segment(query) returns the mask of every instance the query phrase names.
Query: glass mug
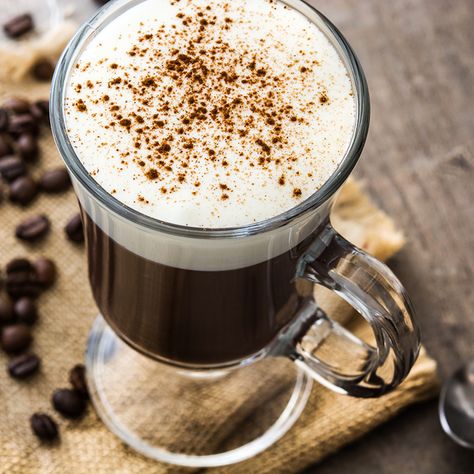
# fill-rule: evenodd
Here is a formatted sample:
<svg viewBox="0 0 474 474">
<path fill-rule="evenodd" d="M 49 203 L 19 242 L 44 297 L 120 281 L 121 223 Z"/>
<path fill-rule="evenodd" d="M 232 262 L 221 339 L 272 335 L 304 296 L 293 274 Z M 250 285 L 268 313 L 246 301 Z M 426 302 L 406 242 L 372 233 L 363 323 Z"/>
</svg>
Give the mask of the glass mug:
<svg viewBox="0 0 474 474">
<path fill-rule="evenodd" d="M 301 0 L 285 0 L 289 6 L 299 11 L 324 32 L 340 54 L 351 77 L 357 105 L 356 123 L 350 145 L 336 173 L 315 194 L 289 211 L 262 222 L 231 229 L 193 228 L 161 222 L 128 208 L 102 189 L 84 169 L 68 138 L 65 122 L 64 100 L 69 74 L 83 48 L 97 31 L 140 0 L 119 0 L 108 5 L 78 31 L 60 59 L 53 81 L 51 100 L 52 129 L 58 149 L 69 170 L 81 208 L 86 238 L 91 288 L 101 313 L 90 334 L 86 358 L 91 395 L 99 415 L 114 432 L 135 449 L 155 459 L 186 466 L 217 466 L 247 459 L 271 445 L 291 427 L 305 406 L 313 379 L 339 393 L 360 397 L 378 397 L 400 384 L 410 370 L 419 352 L 419 333 L 408 296 L 397 278 L 386 266 L 345 240 L 331 227 L 330 212 L 337 191 L 348 177 L 361 154 L 369 126 L 369 96 L 362 68 L 346 40 L 324 16 Z M 348 302 L 372 326 L 375 347 L 359 339 L 319 309 L 313 295 L 314 284 L 328 288 Z M 194 443 L 193 430 L 230 433 L 226 412 L 239 405 L 239 419 L 258 416 L 260 427 L 234 442 L 215 442 L 213 435 L 204 443 Z M 184 422 L 188 436 L 177 435 Z M 266 394 L 282 386 L 278 397 Z"/>
</svg>

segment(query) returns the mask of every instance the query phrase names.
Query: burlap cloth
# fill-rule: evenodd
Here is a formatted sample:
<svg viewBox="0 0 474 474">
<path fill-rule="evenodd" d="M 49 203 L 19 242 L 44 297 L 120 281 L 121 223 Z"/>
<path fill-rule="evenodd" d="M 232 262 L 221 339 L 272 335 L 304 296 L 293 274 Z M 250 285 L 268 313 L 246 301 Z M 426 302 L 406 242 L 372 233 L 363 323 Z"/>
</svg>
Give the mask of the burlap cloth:
<svg viewBox="0 0 474 474">
<path fill-rule="evenodd" d="M 132 452 L 103 425 L 91 407 L 84 419 L 75 422 L 62 419 L 51 409 L 50 396 L 53 389 L 67 385 L 67 372 L 75 364 L 82 361 L 88 331 L 97 312 L 87 281 L 84 249 L 67 241 L 64 236 L 63 227 L 68 218 L 79 209 L 72 191 L 65 195 L 57 196 L 41 195 L 30 208 L 22 209 L 7 202 L 0 205 L 0 264 L 2 268 L 12 257 L 45 255 L 55 259 L 59 268 L 59 278 L 55 288 L 41 296 L 39 303 L 41 319 L 34 331 L 35 338 L 33 348 L 42 358 L 42 372 L 29 381 L 20 382 L 10 379 L 5 370 L 0 370 L 0 473 L 159 473 L 188 471 L 154 462 Z M 362 400 L 336 395 L 316 383 L 304 413 L 292 429 L 270 449 L 246 462 L 212 471 L 221 473 L 294 473 L 318 461 L 393 416 L 407 405 L 428 398 L 437 392 L 436 363 L 422 350 L 418 361 L 406 381 L 394 392 L 378 399 Z M 385 261 L 403 246 L 405 240 L 388 216 L 374 206 L 354 181 L 349 181 L 341 192 L 333 216 L 333 224 L 345 237 Z M 52 221 L 52 231 L 42 243 L 31 245 L 21 244 L 14 236 L 14 226 L 20 219 L 38 212 L 46 213 Z M 60 422 L 61 443 L 45 447 L 31 434 L 28 417 L 35 411 L 50 412 Z M 5 77 L 0 83 L 0 97 L 15 94 L 34 99 L 47 97 L 49 87 L 25 79 L 6 82 Z M 35 169 L 36 174 L 43 168 L 61 164 L 49 132 L 43 134 L 41 165 Z M 321 305 L 344 321 L 351 316 L 350 310 L 323 292 L 318 295 Z M 5 365 L 8 357 L 1 353 L 0 364 Z"/>
</svg>

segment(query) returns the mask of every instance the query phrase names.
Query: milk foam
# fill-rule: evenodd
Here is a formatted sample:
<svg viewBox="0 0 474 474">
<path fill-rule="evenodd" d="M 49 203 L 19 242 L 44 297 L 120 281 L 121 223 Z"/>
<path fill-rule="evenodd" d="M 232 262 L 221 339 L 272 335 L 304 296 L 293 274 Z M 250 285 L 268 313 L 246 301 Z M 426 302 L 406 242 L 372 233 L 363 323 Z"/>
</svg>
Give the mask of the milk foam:
<svg viewBox="0 0 474 474">
<path fill-rule="evenodd" d="M 111 22 L 89 42 L 72 71 L 65 106 L 68 135 L 84 167 L 102 187 L 126 205 L 142 213 L 167 222 L 197 227 L 216 228 L 240 226 L 275 216 L 294 207 L 317 191 L 337 169 L 350 142 L 355 124 L 355 105 L 350 78 L 337 52 L 321 31 L 301 14 L 278 1 L 264 0 L 180 0 L 145 0 Z"/>
</svg>

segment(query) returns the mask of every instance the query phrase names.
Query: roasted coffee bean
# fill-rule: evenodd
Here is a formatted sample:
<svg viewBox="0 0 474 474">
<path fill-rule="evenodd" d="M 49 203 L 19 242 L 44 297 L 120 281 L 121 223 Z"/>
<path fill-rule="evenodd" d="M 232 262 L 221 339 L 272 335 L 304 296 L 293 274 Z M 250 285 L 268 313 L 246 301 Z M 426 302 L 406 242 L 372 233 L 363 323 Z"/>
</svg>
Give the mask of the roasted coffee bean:
<svg viewBox="0 0 474 474">
<path fill-rule="evenodd" d="M 33 339 L 29 327 L 23 324 L 16 324 L 3 327 L 0 340 L 1 345 L 4 350 L 9 353 L 16 353 L 21 352 L 25 350 L 30 346 Z"/>
<path fill-rule="evenodd" d="M 38 438 L 42 440 L 49 441 L 56 439 L 59 435 L 58 428 L 56 423 L 49 415 L 41 413 L 36 413 L 31 416 L 30 420 L 30 424 L 33 432 Z"/>
<path fill-rule="evenodd" d="M 22 134 L 18 139 L 16 143 L 18 152 L 23 159 L 28 160 L 34 160 L 38 157 L 39 153 L 39 149 L 37 139 L 33 135 L 29 134 Z"/>
<path fill-rule="evenodd" d="M 35 78 L 40 81 L 51 81 L 54 71 L 54 66 L 49 60 L 45 59 L 40 59 L 33 65 L 32 69 L 32 73 Z"/>
<path fill-rule="evenodd" d="M 10 144 L 4 136 L 0 135 L 0 159 L 13 153 L 13 150 Z M 1 117 L 0 115 L 0 119 L 1 121 Z"/>
<path fill-rule="evenodd" d="M 24 206 L 29 204 L 35 198 L 38 193 L 38 187 L 36 182 L 29 176 L 21 176 L 11 183 L 9 197 L 11 202 L 17 203 Z M 0 163 L 1 166 L 1 160 Z"/>
<path fill-rule="evenodd" d="M 7 110 L 3 108 L 0 108 L 0 133 L 4 132 L 8 130 L 9 120 L 9 118 Z"/>
<path fill-rule="evenodd" d="M 40 366 L 40 360 L 38 356 L 34 354 L 24 354 L 19 356 L 12 359 L 8 364 L 8 371 L 11 377 L 19 379 L 27 378 L 37 372 Z"/>
<path fill-rule="evenodd" d="M 11 182 L 22 176 L 26 173 L 26 168 L 24 163 L 19 157 L 12 155 L 0 158 L 0 175 L 7 181 Z"/>
<path fill-rule="evenodd" d="M 34 102 L 31 107 L 30 109 L 30 113 L 38 120 L 42 120 L 46 122 L 49 121 L 49 101 L 47 100 L 37 100 L 39 101 Z"/>
<path fill-rule="evenodd" d="M 27 241 L 31 242 L 39 240 L 47 234 L 50 228 L 50 222 L 46 215 L 36 215 L 26 219 L 19 224 L 16 228 L 15 234 L 17 238 Z"/>
<path fill-rule="evenodd" d="M 3 100 L 2 107 L 7 110 L 14 114 L 25 114 L 29 112 L 30 108 L 30 103 L 28 100 L 18 97 L 13 96 Z"/>
<path fill-rule="evenodd" d="M 14 259 L 7 265 L 6 272 L 6 290 L 10 297 L 16 300 L 24 296 L 31 297 L 37 297 L 41 290 L 41 285 L 38 279 L 35 268 L 33 266 L 27 259 Z"/>
<path fill-rule="evenodd" d="M 20 323 L 26 324 L 30 326 L 36 323 L 38 319 L 38 312 L 36 304 L 32 299 L 27 297 L 23 297 L 16 301 L 14 305 L 14 313 Z"/>
<path fill-rule="evenodd" d="M 39 257 L 34 263 L 34 265 L 39 283 L 45 288 L 51 287 L 54 283 L 56 279 L 57 272 L 55 263 L 52 260 L 45 257 Z"/>
<path fill-rule="evenodd" d="M 0 298 L 0 326 L 11 324 L 15 322 L 14 306 L 10 299 L 2 295 Z"/>
<path fill-rule="evenodd" d="M 29 113 L 24 113 L 26 114 L 16 115 L 11 117 L 10 120 L 8 131 L 12 136 L 17 137 L 21 136 L 23 134 L 31 134 L 36 136 L 39 132 L 38 121 Z"/>
<path fill-rule="evenodd" d="M 64 416 L 68 418 L 78 418 L 84 414 L 86 407 L 86 401 L 82 396 L 77 390 L 67 389 L 57 389 L 53 394 L 52 399 L 53 407 L 60 413 Z"/>
<path fill-rule="evenodd" d="M 78 364 L 71 369 L 69 373 L 69 381 L 74 389 L 78 392 L 85 398 L 89 398 L 89 394 L 86 380 L 85 375 L 85 366 L 82 364 Z"/>
<path fill-rule="evenodd" d="M 84 237 L 83 226 L 80 214 L 78 213 L 71 218 L 66 225 L 65 230 L 67 236 L 69 240 L 79 243 L 84 241 Z"/>
<path fill-rule="evenodd" d="M 46 170 L 41 177 L 39 182 L 42 190 L 48 193 L 59 193 L 65 191 L 70 188 L 71 184 L 70 178 L 66 168 L 62 167 Z"/>
<path fill-rule="evenodd" d="M 27 14 L 18 15 L 11 19 L 3 25 L 3 29 L 6 35 L 10 38 L 16 39 L 33 30 L 34 28 L 34 23 L 31 14 L 25 13 Z"/>
</svg>

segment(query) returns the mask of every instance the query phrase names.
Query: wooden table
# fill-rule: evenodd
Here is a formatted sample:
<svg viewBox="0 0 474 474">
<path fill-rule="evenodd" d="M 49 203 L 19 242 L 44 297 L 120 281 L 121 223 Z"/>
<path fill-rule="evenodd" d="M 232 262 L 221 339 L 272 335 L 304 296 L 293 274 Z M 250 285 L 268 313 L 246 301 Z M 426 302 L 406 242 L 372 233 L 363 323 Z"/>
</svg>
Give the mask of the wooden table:
<svg viewBox="0 0 474 474">
<path fill-rule="evenodd" d="M 373 106 L 371 128 L 364 154 L 355 174 L 364 179 L 373 197 L 404 229 L 409 241 L 405 250 L 390 263 L 408 289 L 416 308 L 425 346 L 439 363 L 442 380 L 465 360 L 474 355 L 474 0 L 310 0 L 338 26 L 357 52 L 367 74 Z M 415 473 L 419 474 L 474 473 L 474 452 L 459 448 L 443 434 L 437 418 L 437 402 L 431 402 L 410 408 L 397 418 L 307 472 L 322 474 L 396 474 Z"/>
</svg>

